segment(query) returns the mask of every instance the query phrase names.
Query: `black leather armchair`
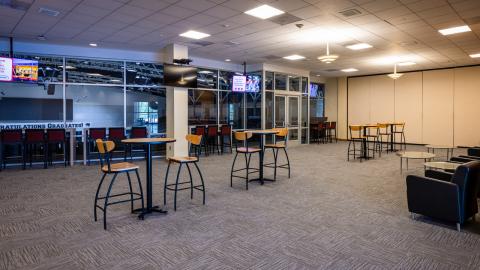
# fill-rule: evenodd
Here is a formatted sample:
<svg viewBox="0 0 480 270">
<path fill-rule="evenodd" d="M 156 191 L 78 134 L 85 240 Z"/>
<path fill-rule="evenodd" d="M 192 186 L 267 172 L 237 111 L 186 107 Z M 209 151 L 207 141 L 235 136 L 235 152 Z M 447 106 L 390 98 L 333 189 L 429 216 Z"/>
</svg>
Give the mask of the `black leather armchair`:
<svg viewBox="0 0 480 270">
<path fill-rule="evenodd" d="M 477 195 L 480 185 L 480 161 L 472 161 L 467 163 L 460 165 L 453 174 L 436 171 L 425 171 L 426 177 L 410 175 L 406 178 L 407 190 L 408 209 L 412 213 L 419 214 L 443 220 L 457 223 L 457 230 L 460 230 L 460 225 L 464 224 L 467 219 L 474 217 L 478 210 L 477 199 Z"/>
</svg>

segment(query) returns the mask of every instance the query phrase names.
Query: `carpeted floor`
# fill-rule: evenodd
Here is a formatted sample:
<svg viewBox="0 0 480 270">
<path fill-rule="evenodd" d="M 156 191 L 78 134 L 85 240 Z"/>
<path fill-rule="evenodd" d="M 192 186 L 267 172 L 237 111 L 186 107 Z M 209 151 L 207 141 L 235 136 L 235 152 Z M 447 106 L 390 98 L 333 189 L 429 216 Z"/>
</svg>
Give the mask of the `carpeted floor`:
<svg viewBox="0 0 480 270">
<path fill-rule="evenodd" d="M 229 175 L 233 155 L 213 156 L 201 159 L 200 166 L 206 178 L 207 204 L 203 207 L 199 191 L 191 201 L 187 190 L 179 196 L 177 213 L 173 211 L 173 194 L 169 194 L 167 208 L 171 211 L 165 216 L 151 216 L 142 222 L 129 212 L 129 204 L 113 206 L 109 209 L 108 231 L 103 231 L 102 222 L 93 222 L 93 198 L 100 177 L 99 166 L 65 168 L 16 170 L 10 169 L 0 172 L 0 269 L 480 269 L 480 223 L 468 223 L 462 232 L 457 232 L 452 224 L 444 224 L 423 218 L 412 220 L 407 210 L 405 187 L 405 175 L 399 173 L 399 158 L 393 153 L 363 163 L 346 161 L 346 143 L 302 146 L 289 149 L 293 169 L 291 179 L 286 178 L 286 172 L 280 172 L 278 182 L 261 185 L 252 182 L 249 191 L 245 190 L 243 181 L 236 179 L 233 189 L 229 185 Z M 154 161 L 154 203 L 163 203 L 162 191 L 165 162 Z M 421 162 L 410 162 L 410 173 L 422 174 Z M 127 188 L 126 179 L 122 177 L 117 182 L 116 190 Z M 144 162 L 140 160 L 140 173 L 144 178 Z M 423 149 L 413 146 L 409 149 Z"/>
</svg>

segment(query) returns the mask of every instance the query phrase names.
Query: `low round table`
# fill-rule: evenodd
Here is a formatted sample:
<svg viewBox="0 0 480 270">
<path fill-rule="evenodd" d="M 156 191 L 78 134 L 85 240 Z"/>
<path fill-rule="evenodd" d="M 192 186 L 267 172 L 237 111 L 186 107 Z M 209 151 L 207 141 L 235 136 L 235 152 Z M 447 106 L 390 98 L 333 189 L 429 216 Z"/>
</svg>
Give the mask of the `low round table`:
<svg viewBox="0 0 480 270">
<path fill-rule="evenodd" d="M 155 212 L 164 214 L 168 213 L 157 206 L 153 206 L 152 199 L 152 188 L 153 190 L 152 183 L 152 156 L 151 145 L 158 144 L 162 144 L 171 143 L 177 140 L 173 138 L 133 138 L 129 139 L 122 140 L 122 143 L 129 144 L 137 144 L 146 145 L 146 151 L 147 149 L 146 158 L 146 197 L 147 203 L 145 209 L 138 209 L 142 211 L 141 212 L 138 218 L 143 219 L 147 215 Z"/>
<path fill-rule="evenodd" d="M 447 152 L 447 160 L 448 160 L 453 156 L 453 152 L 456 147 L 455 146 L 441 145 L 426 145 L 427 151 L 428 152 L 433 151 L 431 152 L 435 154 L 435 151 L 436 149 L 441 150 L 446 150 Z"/>
<path fill-rule="evenodd" d="M 406 161 L 407 169 L 408 171 L 408 160 L 411 159 L 423 159 L 425 163 L 426 162 L 429 161 L 435 157 L 435 154 L 426 152 L 408 151 L 404 151 L 406 152 L 400 152 L 396 154 L 400 157 L 400 170 L 402 173 L 403 167 L 403 159 L 407 160 Z"/>
<path fill-rule="evenodd" d="M 442 162 L 425 162 L 424 165 L 425 169 L 430 168 L 430 169 L 445 170 L 456 170 L 457 167 L 461 165 L 460 163 Z"/>
</svg>

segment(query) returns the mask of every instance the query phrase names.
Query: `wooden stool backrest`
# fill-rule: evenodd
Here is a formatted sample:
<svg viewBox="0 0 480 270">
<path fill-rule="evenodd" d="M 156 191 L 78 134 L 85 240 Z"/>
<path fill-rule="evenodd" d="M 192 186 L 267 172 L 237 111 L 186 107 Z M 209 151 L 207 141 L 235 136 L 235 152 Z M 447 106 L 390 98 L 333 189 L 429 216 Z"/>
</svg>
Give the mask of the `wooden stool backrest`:
<svg viewBox="0 0 480 270">
<path fill-rule="evenodd" d="M 194 145 L 199 145 L 201 144 L 202 136 L 203 135 L 187 134 L 186 136 L 186 140 L 190 143 Z"/>
<path fill-rule="evenodd" d="M 250 132 L 246 132 L 240 131 L 239 132 L 235 132 L 234 135 L 235 139 L 239 141 L 244 141 L 249 139 L 254 135 Z"/>
</svg>

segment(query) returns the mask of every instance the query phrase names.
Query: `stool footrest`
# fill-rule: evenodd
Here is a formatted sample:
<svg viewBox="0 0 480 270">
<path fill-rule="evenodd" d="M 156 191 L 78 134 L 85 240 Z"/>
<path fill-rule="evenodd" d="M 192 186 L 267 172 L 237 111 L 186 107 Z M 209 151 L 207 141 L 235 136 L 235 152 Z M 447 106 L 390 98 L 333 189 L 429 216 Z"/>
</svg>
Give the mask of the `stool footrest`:
<svg viewBox="0 0 480 270">
<path fill-rule="evenodd" d="M 142 195 L 138 193 L 132 192 L 133 193 L 127 192 L 123 193 L 122 193 L 111 195 L 110 194 L 109 198 L 122 196 L 127 195 L 131 195 L 129 194 L 135 195 L 141 197 Z M 107 197 L 99 197 L 96 199 L 104 199 Z M 141 198 L 137 198 L 135 199 L 139 199 Z"/>
<path fill-rule="evenodd" d="M 198 186 L 193 186 L 192 188 L 194 189 L 201 190 L 203 191 L 203 186 L 201 185 L 196 185 Z M 176 188 L 173 188 L 169 187 L 176 184 L 169 184 L 171 185 L 167 185 L 166 189 L 169 190 L 174 191 L 175 189 Z M 192 187 L 183 187 L 179 187 L 181 188 L 177 188 L 177 190 L 181 190 L 192 189 L 190 188 Z M 201 187 L 202 187 L 202 189 L 198 189 Z"/>
</svg>

